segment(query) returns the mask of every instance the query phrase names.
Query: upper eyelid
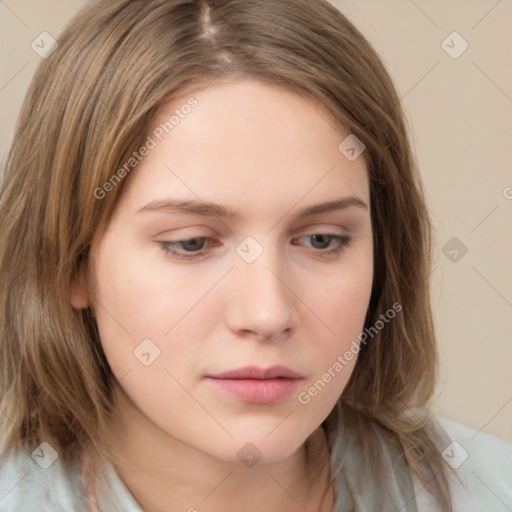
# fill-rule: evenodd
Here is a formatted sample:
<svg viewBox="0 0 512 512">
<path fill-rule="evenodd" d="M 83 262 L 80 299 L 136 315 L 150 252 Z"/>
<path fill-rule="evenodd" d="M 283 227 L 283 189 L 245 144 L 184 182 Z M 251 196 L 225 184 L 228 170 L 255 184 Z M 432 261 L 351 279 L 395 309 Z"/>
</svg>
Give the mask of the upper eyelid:
<svg viewBox="0 0 512 512">
<path fill-rule="evenodd" d="M 295 238 L 299 236 L 304 236 L 316 234 L 320 234 L 341 235 L 341 233 L 337 233 L 335 228 L 332 227 L 327 227 L 327 225 L 332 226 L 334 225 L 331 223 L 320 223 L 312 224 L 312 226 L 304 226 L 293 230 L 300 234 L 289 235 L 287 238 Z M 174 242 L 190 240 L 196 238 L 208 238 L 213 239 L 220 238 L 215 235 L 197 234 L 199 235 L 185 236 L 181 236 L 181 237 L 170 241 Z M 174 230 L 169 230 L 164 232 L 159 236 L 163 236 L 167 233 L 169 237 L 173 233 L 189 229 L 205 229 L 212 230 L 207 226 L 202 225 L 200 226 L 187 226 L 178 228 Z M 343 230 L 348 233 L 351 230 L 345 226 L 339 225 L 335 227 Z M 323 226 L 318 229 L 317 226 Z"/>
</svg>

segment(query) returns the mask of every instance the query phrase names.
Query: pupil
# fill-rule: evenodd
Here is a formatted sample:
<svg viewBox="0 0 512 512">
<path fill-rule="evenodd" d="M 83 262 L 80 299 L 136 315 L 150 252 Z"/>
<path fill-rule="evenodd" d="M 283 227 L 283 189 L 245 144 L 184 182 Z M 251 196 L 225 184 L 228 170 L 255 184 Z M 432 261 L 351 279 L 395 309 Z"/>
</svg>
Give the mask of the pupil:
<svg viewBox="0 0 512 512">
<path fill-rule="evenodd" d="M 312 235 L 313 244 L 312 242 L 313 247 L 322 249 L 328 247 L 331 241 L 331 236 L 329 235 Z"/>
<path fill-rule="evenodd" d="M 191 251 L 195 250 L 199 250 L 203 248 L 204 244 L 204 239 L 200 238 L 192 238 L 194 239 L 190 239 L 183 242 L 183 247 L 187 250 Z"/>
</svg>

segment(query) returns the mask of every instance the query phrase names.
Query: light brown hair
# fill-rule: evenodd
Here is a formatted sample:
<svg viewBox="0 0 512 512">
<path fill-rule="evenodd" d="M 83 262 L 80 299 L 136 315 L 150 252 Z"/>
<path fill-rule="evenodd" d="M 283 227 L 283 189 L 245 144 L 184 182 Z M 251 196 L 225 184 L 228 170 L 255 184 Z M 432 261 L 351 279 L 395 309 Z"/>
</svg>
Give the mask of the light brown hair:
<svg viewBox="0 0 512 512">
<path fill-rule="evenodd" d="M 38 67 L 23 105 L 6 168 L 0 200 L 0 274 L 3 280 L 0 298 L 0 427 L 7 450 L 29 445 L 33 450 L 43 440 L 52 442 L 66 464 L 86 450 L 94 461 L 110 455 L 108 426 L 116 380 L 104 356 L 92 309 L 76 310 L 70 305 L 70 288 L 77 279 L 90 289 L 89 248 L 104 232 L 128 176 L 101 200 L 94 195 L 143 143 L 158 106 L 187 89 L 200 88 L 223 76 L 248 76 L 282 86 L 324 105 L 338 124 L 357 136 L 366 145 L 374 242 L 375 275 L 365 327 L 371 326 L 397 301 L 403 310 L 362 349 L 352 376 L 337 405 L 324 424 L 334 455 L 335 482 L 349 491 L 353 510 L 358 510 L 362 485 L 390 494 L 388 476 L 381 472 L 384 446 L 392 450 L 397 471 L 411 470 L 436 494 L 444 510 L 451 510 L 445 471 L 428 406 L 435 388 L 437 356 L 429 295 L 431 228 L 418 172 L 413 159 L 400 101 L 390 78 L 376 52 L 343 14 L 323 0 L 97 0 L 90 2 L 64 30 L 57 49 Z M 340 460 L 350 447 L 358 463 Z M 343 429 L 343 449 L 338 447 L 341 425 Z"/>
</svg>

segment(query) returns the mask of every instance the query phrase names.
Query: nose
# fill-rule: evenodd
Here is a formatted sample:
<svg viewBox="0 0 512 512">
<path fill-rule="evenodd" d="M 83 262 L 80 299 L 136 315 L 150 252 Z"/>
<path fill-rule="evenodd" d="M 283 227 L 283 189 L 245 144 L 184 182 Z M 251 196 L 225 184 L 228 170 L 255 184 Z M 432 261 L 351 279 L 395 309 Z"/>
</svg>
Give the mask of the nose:
<svg viewBox="0 0 512 512">
<path fill-rule="evenodd" d="M 295 304 L 295 297 L 282 268 L 278 263 L 277 258 L 269 255 L 269 251 L 265 251 L 254 263 L 247 263 L 241 259 L 237 261 L 232 273 L 232 291 L 227 309 L 227 320 L 230 330 L 239 336 L 250 337 L 268 340 L 281 340 L 287 337 L 295 329 L 298 319 Z"/>
</svg>

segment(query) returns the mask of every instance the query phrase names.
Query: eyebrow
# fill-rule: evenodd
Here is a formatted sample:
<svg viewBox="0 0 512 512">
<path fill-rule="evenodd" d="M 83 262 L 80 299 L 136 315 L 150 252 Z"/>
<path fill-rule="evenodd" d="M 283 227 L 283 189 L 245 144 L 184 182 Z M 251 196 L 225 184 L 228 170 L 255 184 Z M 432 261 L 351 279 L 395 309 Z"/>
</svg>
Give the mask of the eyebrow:
<svg viewBox="0 0 512 512">
<path fill-rule="evenodd" d="M 137 214 L 150 211 L 161 211 L 171 213 L 179 213 L 192 215 L 209 216 L 213 216 L 223 218 L 233 218 L 237 216 L 237 211 L 215 203 L 205 202 L 198 200 L 180 200 L 168 198 L 166 199 L 156 200 L 152 201 L 141 208 L 136 212 Z M 300 219 L 321 213 L 344 209 L 354 206 L 363 209 L 368 209 L 368 205 L 361 199 L 355 196 L 351 196 L 343 198 L 307 207 L 299 211 L 295 218 Z"/>
</svg>

